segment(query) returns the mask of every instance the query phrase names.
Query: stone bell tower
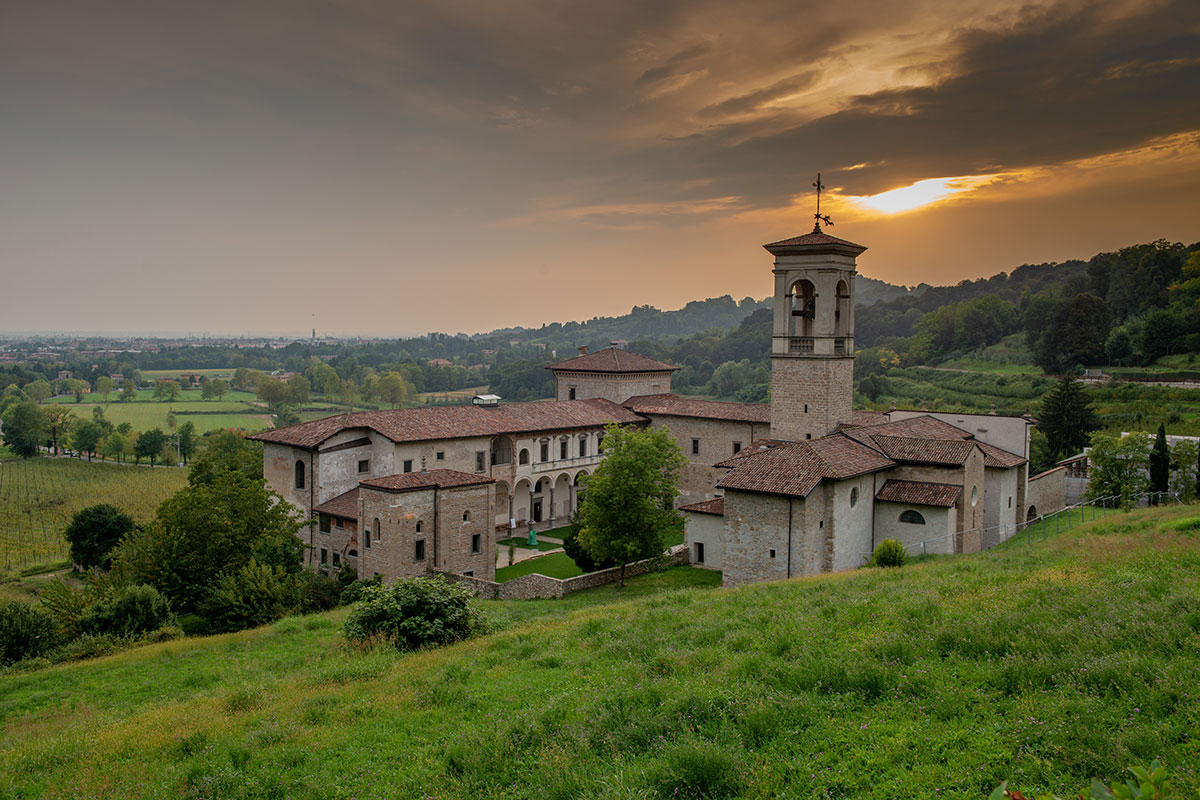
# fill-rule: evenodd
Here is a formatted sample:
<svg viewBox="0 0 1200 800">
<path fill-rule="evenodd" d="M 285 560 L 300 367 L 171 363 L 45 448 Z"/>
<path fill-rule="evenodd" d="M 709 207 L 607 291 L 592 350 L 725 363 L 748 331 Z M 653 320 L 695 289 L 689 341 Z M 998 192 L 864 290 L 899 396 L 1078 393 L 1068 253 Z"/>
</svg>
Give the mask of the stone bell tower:
<svg viewBox="0 0 1200 800">
<path fill-rule="evenodd" d="M 771 389 L 771 438 L 792 441 L 815 439 L 831 433 L 841 424 L 851 422 L 854 354 L 854 282 L 857 257 L 866 247 L 822 233 L 819 220 L 812 233 L 764 245 L 775 258 L 773 273 L 775 277 Z"/>
</svg>

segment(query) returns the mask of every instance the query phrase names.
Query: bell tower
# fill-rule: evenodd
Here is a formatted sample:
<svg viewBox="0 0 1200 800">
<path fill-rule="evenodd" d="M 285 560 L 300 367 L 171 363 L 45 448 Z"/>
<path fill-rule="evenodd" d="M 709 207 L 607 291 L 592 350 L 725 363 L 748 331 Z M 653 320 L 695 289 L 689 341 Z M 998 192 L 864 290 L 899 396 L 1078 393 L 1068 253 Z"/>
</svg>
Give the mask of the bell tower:
<svg viewBox="0 0 1200 800">
<path fill-rule="evenodd" d="M 854 347 L 854 281 L 856 274 L 856 258 L 866 247 L 821 232 L 821 221 L 831 224 L 819 211 L 813 232 L 763 246 L 774 256 L 774 317 L 771 360 L 771 438 L 791 441 L 815 439 L 832 433 L 840 424 L 851 422 L 852 410 Z"/>
</svg>

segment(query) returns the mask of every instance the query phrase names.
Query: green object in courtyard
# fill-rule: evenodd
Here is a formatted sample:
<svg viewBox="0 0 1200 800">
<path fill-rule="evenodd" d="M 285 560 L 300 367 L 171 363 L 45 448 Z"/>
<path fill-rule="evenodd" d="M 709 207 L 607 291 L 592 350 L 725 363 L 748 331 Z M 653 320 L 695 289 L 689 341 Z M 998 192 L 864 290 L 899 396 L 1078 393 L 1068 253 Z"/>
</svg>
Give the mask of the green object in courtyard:
<svg viewBox="0 0 1200 800">
<path fill-rule="evenodd" d="M 527 544 L 530 546 L 535 546 L 538 544 L 537 539 L 537 531 L 531 528 L 528 533 Z"/>
</svg>

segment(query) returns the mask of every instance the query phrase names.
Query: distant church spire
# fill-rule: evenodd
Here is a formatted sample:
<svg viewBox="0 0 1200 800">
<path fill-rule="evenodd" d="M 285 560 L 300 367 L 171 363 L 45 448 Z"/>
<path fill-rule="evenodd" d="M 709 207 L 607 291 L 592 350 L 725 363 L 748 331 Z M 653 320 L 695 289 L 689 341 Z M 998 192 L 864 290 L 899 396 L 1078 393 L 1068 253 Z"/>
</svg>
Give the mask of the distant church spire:
<svg viewBox="0 0 1200 800">
<path fill-rule="evenodd" d="M 828 215 L 822 215 L 820 211 L 820 205 L 821 193 L 825 187 L 821 180 L 821 176 L 818 171 L 817 179 L 812 185 L 816 190 L 816 212 L 813 217 L 815 218 L 813 233 L 820 233 L 822 221 L 827 226 L 832 226 L 834 223 Z"/>
</svg>

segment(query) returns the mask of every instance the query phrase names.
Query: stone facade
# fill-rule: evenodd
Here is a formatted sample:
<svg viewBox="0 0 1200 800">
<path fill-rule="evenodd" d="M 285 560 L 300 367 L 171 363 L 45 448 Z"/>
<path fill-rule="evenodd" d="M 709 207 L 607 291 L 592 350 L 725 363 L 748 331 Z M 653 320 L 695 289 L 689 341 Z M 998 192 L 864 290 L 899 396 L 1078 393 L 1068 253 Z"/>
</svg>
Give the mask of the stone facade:
<svg viewBox="0 0 1200 800">
<path fill-rule="evenodd" d="M 363 540 L 359 549 L 359 573 L 361 577 L 382 576 L 387 584 L 402 578 L 431 574 L 435 571 L 466 573 L 489 580 L 494 577 L 496 531 L 490 521 L 494 514 L 494 484 L 448 488 L 432 487 L 400 492 L 360 487 L 360 519 L 364 525 Z"/>
<path fill-rule="evenodd" d="M 1028 483 L 1027 500 L 1024 521 L 1030 521 L 1038 517 L 1061 510 L 1065 507 L 1066 483 L 1066 470 L 1063 466 L 1039 474 L 1029 479 Z"/>
<path fill-rule="evenodd" d="M 557 400 L 602 398 L 620 404 L 633 397 L 666 393 L 670 391 L 672 371 L 627 374 L 590 372 L 556 371 Z"/>
<path fill-rule="evenodd" d="M 766 437 L 770 432 L 769 424 L 654 414 L 648 414 L 652 427 L 665 428 L 669 431 L 687 460 L 679 481 L 679 504 L 692 503 L 716 497 L 720 494 L 714 485 L 727 469 L 712 466 L 735 455 L 734 447 L 745 448 L 758 439 Z"/>
<path fill-rule="evenodd" d="M 825 510 L 824 499 L 815 492 L 808 498 L 802 499 L 729 490 L 724 496 L 725 517 L 723 563 L 723 586 L 733 586 L 763 581 L 777 580 L 822 572 L 829 548 L 825 540 L 823 521 Z"/>
<path fill-rule="evenodd" d="M 685 537 L 689 552 L 691 563 L 698 568 L 717 570 L 723 570 L 723 543 L 724 517 L 709 513 L 685 512 Z"/>
<path fill-rule="evenodd" d="M 888 539 L 896 539 L 906 546 L 907 552 L 911 555 L 940 554 L 946 555 L 955 553 L 957 527 L 956 508 L 941 508 L 877 501 L 874 508 L 875 543 Z M 924 524 L 905 521 L 901 519 L 905 512 L 916 512 L 924 520 Z M 865 557 L 860 561 L 860 565 L 866 561 L 873 549 L 864 551 Z"/>
<path fill-rule="evenodd" d="M 854 358 L 796 358 L 785 356 L 773 356 L 771 376 L 771 438 L 789 441 L 800 441 L 819 438 L 831 433 L 841 424 L 849 424 L 852 418 L 853 376 Z"/>
</svg>

